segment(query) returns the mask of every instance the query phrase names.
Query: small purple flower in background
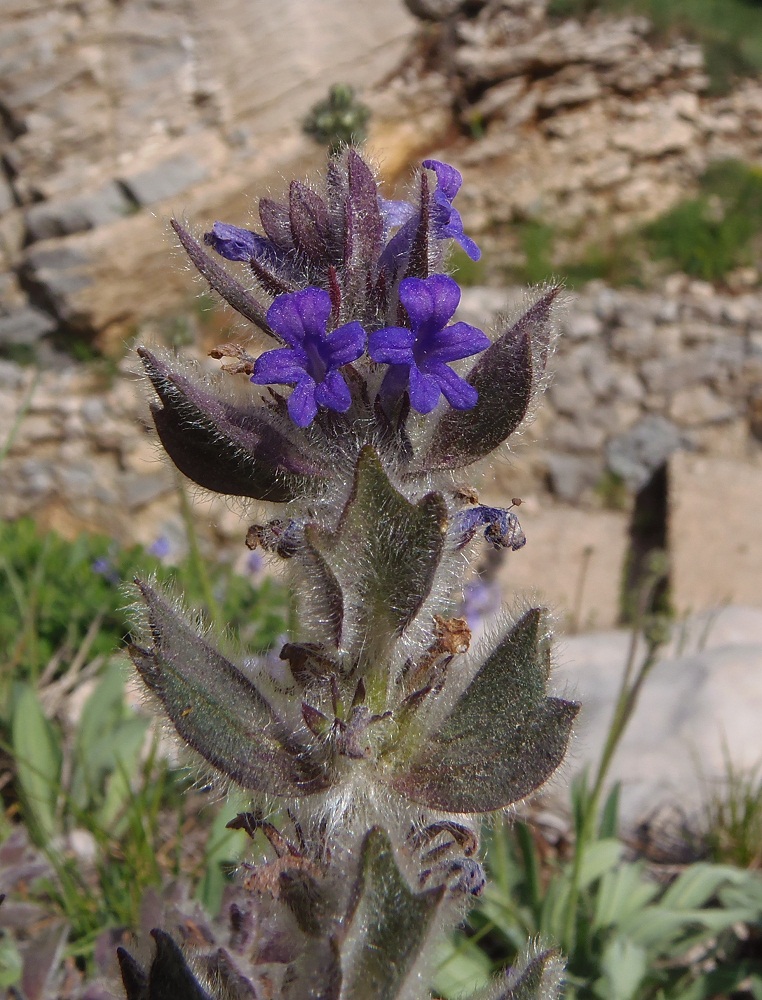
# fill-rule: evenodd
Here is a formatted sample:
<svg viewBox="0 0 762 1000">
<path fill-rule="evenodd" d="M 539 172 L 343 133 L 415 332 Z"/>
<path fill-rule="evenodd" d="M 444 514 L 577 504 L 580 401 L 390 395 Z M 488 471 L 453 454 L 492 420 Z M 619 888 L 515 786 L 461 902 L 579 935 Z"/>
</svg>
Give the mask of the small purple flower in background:
<svg viewBox="0 0 762 1000">
<path fill-rule="evenodd" d="M 326 328 L 332 309 L 330 296 L 325 290 L 311 287 L 301 291 L 280 296 L 271 305 L 267 314 L 267 323 L 290 346 L 266 352 L 257 359 L 251 381 L 257 384 L 287 384 L 296 386 L 288 399 L 288 412 L 298 426 L 305 427 L 311 424 L 320 405 L 341 413 L 348 411 L 351 404 L 351 395 L 344 379 L 337 369 L 360 358 L 365 349 L 366 335 L 361 323 L 354 321 L 327 333 Z"/>
<path fill-rule="evenodd" d="M 264 559 L 259 551 L 253 551 L 248 554 L 246 561 L 246 570 L 251 576 L 256 577 L 261 572 L 264 567 Z"/>
<path fill-rule="evenodd" d="M 448 366 L 449 362 L 474 355 L 489 346 L 490 340 L 481 330 L 462 322 L 446 326 L 460 302 L 460 290 L 456 282 L 447 275 L 435 274 L 425 279 L 407 278 L 401 281 L 399 291 L 400 300 L 410 318 L 410 328 L 388 327 L 371 334 L 369 340 L 369 355 L 374 361 L 391 365 L 382 385 L 382 395 L 391 396 L 409 388 L 411 406 L 420 413 L 429 413 L 435 408 L 442 393 L 455 409 L 471 409 L 477 402 L 478 392 Z"/>
<path fill-rule="evenodd" d="M 103 577 L 110 584 L 116 586 L 121 583 L 121 579 L 116 569 L 108 557 L 100 557 L 91 563 L 91 568 L 93 572 Z"/>
<path fill-rule="evenodd" d="M 463 599 L 458 613 L 466 618 L 469 627 L 473 632 L 484 623 L 502 607 L 501 591 L 498 583 L 494 580 L 488 580 L 477 578 L 467 583 L 463 589 Z"/>
<path fill-rule="evenodd" d="M 439 239 L 450 238 L 455 240 L 472 260 L 476 261 L 480 259 L 481 251 L 473 240 L 464 233 L 463 224 L 460 214 L 451 204 L 462 185 L 462 176 L 457 169 L 446 163 L 428 158 L 421 163 L 425 168 L 433 170 L 437 178 L 437 187 L 432 197 L 432 217 L 434 232 Z"/>
<path fill-rule="evenodd" d="M 169 540 L 166 535 L 161 535 L 148 547 L 147 551 L 158 558 L 162 559 L 169 555 L 171 550 L 171 546 Z"/>
</svg>

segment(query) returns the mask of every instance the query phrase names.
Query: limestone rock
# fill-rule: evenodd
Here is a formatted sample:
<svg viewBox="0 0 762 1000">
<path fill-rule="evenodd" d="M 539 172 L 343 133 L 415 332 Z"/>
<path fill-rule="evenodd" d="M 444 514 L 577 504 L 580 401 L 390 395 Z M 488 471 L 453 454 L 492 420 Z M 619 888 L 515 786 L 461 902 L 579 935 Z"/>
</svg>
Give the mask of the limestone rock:
<svg viewBox="0 0 762 1000">
<path fill-rule="evenodd" d="M 731 461 L 719 456 L 698 456 L 678 452 L 671 459 L 668 472 L 670 485 L 668 526 L 672 581 L 678 611 L 735 603 L 762 604 L 762 573 L 759 556 L 762 546 L 762 521 L 759 516 L 762 491 L 762 466 L 748 462 Z"/>
<path fill-rule="evenodd" d="M 642 418 L 630 431 L 609 440 L 606 451 L 607 467 L 622 478 L 632 490 L 636 491 L 642 488 L 658 468 L 664 465 L 671 454 L 679 449 L 682 441 L 678 428 L 663 416 L 650 416 Z"/>
<path fill-rule="evenodd" d="M 643 688 L 635 713 L 611 767 L 610 782 L 622 780 L 622 820 L 627 827 L 636 825 L 670 802 L 678 801 L 688 817 L 696 820 L 710 796 L 722 793 L 729 760 L 740 773 L 759 766 L 759 714 L 762 709 L 762 610 L 729 606 L 715 613 L 687 618 L 679 626 L 680 633 L 672 647 L 665 650 Z M 555 679 L 561 690 L 582 702 L 574 747 L 567 764 L 567 775 L 599 761 L 631 641 L 630 633 L 623 631 L 564 637 L 557 643 Z"/>
</svg>

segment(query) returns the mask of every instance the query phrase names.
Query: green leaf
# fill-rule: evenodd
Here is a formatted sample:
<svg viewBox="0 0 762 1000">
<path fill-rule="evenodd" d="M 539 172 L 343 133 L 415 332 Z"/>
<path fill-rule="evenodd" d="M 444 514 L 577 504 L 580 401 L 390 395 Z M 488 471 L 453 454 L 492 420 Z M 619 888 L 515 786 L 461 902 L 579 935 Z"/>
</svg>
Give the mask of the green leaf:
<svg viewBox="0 0 762 1000">
<path fill-rule="evenodd" d="M 204 872 L 197 889 L 196 895 L 207 913 L 219 913 L 224 888 L 229 880 L 224 869 L 225 865 L 230 864 L 235 868 L 250 842 L 247 831 L 228 828 L 227 823 L 231 815 L 244 811 L 251 804 L 248 798 L 243 792 L 236 792 L 225 800 L 225 808 L 218 811 L 211 824 L 205 846 L 204 857 Z"/>
<path fill-rule="evenodd" d="M 111 829 L 118 834 L 126 822 L 126 816 L 122 816 L 125 807 L 131 796 L 131 781 L 136 772 L 148 727 L 148 720 L 136 717 L 125 721 L 111 735 L 115 744 L 113 751 L 113 765 L 107 778 L 102 798 L 99 804 L 97 819 L 99 826 L 104 829 Z"/>
<path fill-rule="evenodd" d="M 106 667 L 98 684 L 86 702 L 77 728 L 75 744 L 75 765 L 69 787 L 69 795 L 77 809 L 84 810 L 102 798 L 102 787 L 107 774 L 114 770 L 122 745 L 119 735 L 119 729 L 125 714 L 123 669 L 119 663 L 111 663 Z M 147 724 L 141 720 L 144 733 Z"/>
<path fill-rule="evenodd" d="M 408 798 L 431 807 L 457 812 L 479 813 L 497 810 L 521 799 L 544 783 L 562 762 L 578 705 L 544 695 L 548 671 L 547 652 L 541 631 L 543 612 L 537 608 L 526 613 L 485 661 L 438 730 L 426 738 L 422 749 L 391 778 L 391 786 Z"/>
<path fill-rule="evenodd" d="M 617 927 L 626 918 L 636 913 L 651 902 L 658 895 L 659 887 L 652 881 L 645 881 L 643 866 L 636 864 L 625 864 L 612 871 L 606 872 L 601 879 L 595 898 L 595 912 L 592 925 L 593 930 L 610 927 Z"/>
<path fill-rule="evenodd" d="M 341 585 L 344 598 L 344 629 L 342 644 L 347 648 L 353 645 L 366 651 L 368 640 L 386 642 L 391 638 L 401 635 L 414 618 L 429 594 L 443 550 L 447 513 L 443 497 L 431 492 L 414 505 L 392 486 L 375 451 L 367 445 L 360 453 L 351 494 L 334 534 L 310 525 L 306 532 L 307 543 L 325 562 Z"/>
<path fill-rule="evenodd" d="M 205 489 L 223 494 L 282 502 L 304 495 L 312 478 L 321 475 L 312 460 L 274 424 L 272 417 L 265 407 L 255 405 L 237 406 L 211 390 L 206 384 L 189 378 L 141 346 L 137 351 L 162 404 L 151 406 L 157 432 L 168 455 L 183 474 Z"/>
<path fill-rule="evenodd" d="M 0 988 L 6 989 L 17 984 L 21 976 L 23 965 L 23 959 L 14 940 L 9 935 L 5 935 L 0 938 Z"/>
<path fill-rule="evenodd" d="M 707 903 L 725 883 L 741 883 L 747 875 L 744 871 L 728 866 L 705 863 L 695 863 L 685 870 L 668 888 L 661 899 L 661 905 L 667 909 L 686 910 L 699 907 Z"/>
<path fill-rule="evenodd" d="M 60 787 L 62 756 L 60 744 L 56 733 L 44 715 L 35 691 L 30 685 L 23 685 L 15 701 L 12 720 L 12 744 L 23 802 L 34 840 L 41 845 L 46 845 L 55 833 L 56 823 L 56 805 Z"/>
<path fill-rule="evenodd" d="M 244 788 L 279 795 L 307 795 L 323 790 L 331 783 L 325 769 L 276 717 L 267 701 L 244 674 L 198 635 L 173 608 L 169 602 L 144 583 L 137 583 L 147 607 L 151 649 L 131 646 L 131 656 L 144 682 L 160 698 L 176 731 L 197 752 L 213 766 Z"/>
<path fill-rule="evenodd" d="M 414 973 L 414 968 L 435 923 L 438 910 L 445 891 L 443 887 L 415 893 L 399 869 L 387 834 L 379 828 L 374 828 L 366 835 L 362 849 L 360 873 L 347 920 L 350 932 L 341 946 L 341 960 L 344 983 L 342 995 L 347 1000 L 396 1000 Z"/>
<path fill-rule="evenodd" d="M 647 972 L 648 963 L 645 949 L 622 937 L 614 937 L 606 944 L 601 961 L 602 977 L 594 985 L 594 992 L 603 1000 L 630 1000 L 635 995 Z"/>
<path fill-rule="evenodd" d="M 488 986 L 492 980 L 493 964 L 483 949 L 476 943 L 462 936 L 455 941 L 447 940 L 439 948 L 435 959 L 436 973 L 434 980 L 435 994 L 449 1000 L 458 1000 Z"/>
<path fill-rule="evenodd" d="M 620 933 L 646 949 L 656 949 L 659 955 L 679 956 L 693 944 L 698 943 L 738 923 L 748 922 L 751 915 L 748 910 L 704 909 L 673 911 L 658 903 L 644 908 L 632 916 L 623 920 L 619 927 Z"/>
<path fill-rule="evenodd" d="M 618 830 L 619 804 L 620 800 L 621 786 L 621 782 L 616 782 L 607 797 L 601 812 L 598 834 L 600 838 L 612 838 L 617 836 Z"/>
<path fill-rule="evenodd" d="M 585 889 L 606 873 L 614 869 L 621 859 L 623 851 L 622 843 L 614 838 L 591 841 L 584 846 L 584 851 L 580 869 L 579 882 L 580 888 Z"/>
</svg>

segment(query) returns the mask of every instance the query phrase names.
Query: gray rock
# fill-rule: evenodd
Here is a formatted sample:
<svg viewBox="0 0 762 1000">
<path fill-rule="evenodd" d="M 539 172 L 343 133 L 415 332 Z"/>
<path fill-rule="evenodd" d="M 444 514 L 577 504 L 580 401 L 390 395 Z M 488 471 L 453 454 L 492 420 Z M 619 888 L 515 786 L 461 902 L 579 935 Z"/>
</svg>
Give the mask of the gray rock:
<svg viewBox="0 0 762 1000">
<path fill-rule="evenodd" d="M 597 452 L 601 450 L 606 442 L 607 433 L 605 429 L 597 424 L 591 415 L 578 413 L 575 419 L 564 417 L 557 417 L 548 428 L 548 443 L 552 449 L 574 453 Z"/>
<path fill-rule="evenodd" d="M 92 278 L 88 275 L 89 263 L 85 255 L 78 251 L 66 246 L 48 247 L 44 245 L 33 246 L 29 249 L 22 271 L 28 287 L 32 285 L 32 295 L 38 299 L 40 304 L 50 309 L 57 318 L 64 321 L 72 320 L 72 310 L 68 300 L 69 296 L 92 283 Z"/>
<path fill-rule="evenodd" d="M 120 186 L 113 182 L 109 182 L 97 191 L 71 199 L 46 201 L 32 206 L 26 213 L 27 232 L 30 240 L 37 241 L 84 231 L 114 222 L 128 214 L 134 206 Z"/>
<path fill-rule="evenodd" d="M 574 416 L 579 412 L 581 400 L 587 395 L 583 380 L 577 377 L 560 365 L 548 391 L 548 398 L 557 412 L 562 414 Z"/>
<path fill-rule="evenodd" d="M 25 373 L 23 368 L 19 365 L 11 361 L 0 359 L 0 390 L 3 390 L 15 393 L 24 385 L 25 379 Z"/>
<path fill-rule="evenodd" d="M 205 180 L 208 175 L 207 168 L 191 154 L 182 154 L 170 158 L 152 168 L 131 176 L 120 178 L 119 182 L 132 200 L 140 206 L 146 206 L 165 199 L 179 195 L 195 184 Z"/>
<path fill-rule="evenodd" d="M 729 400 L 723 398 L 706 386 L 701 384 L 688 387 L 674 394 L 670 399 L 669 414 L 681 427 L 697 427 L 709 424 L 720 423 L 731 420 L 738 415 L 739 407 Z"/>
<path fill-rule="evenodd" d="M 546 457 L 549 481 L 552 492 L 560 499 L 570 503 L 578 502 L 582 494 L 598 482 L 603 470 L 603 463 L 597 455 L 584 456 L 550 453 Z"/>
<path fill-rule="evenodd" d="M 562 320 L 562 332 L 564 336 L 576 341 L 599 337 L 603 330 L 603 325 L 599 317 L 590 312 L 575 310 Z"/>
<path fill-rule="evenodd" d="M 58 326 L 57 321 L 47 313 L 33 306 L 28 306 L 17 310 L 5 316 L 0 316 L 0 347 L 11 345 L 32 345 L 36 343 L 43 337 L 55 331 Z"/>
<path fill-rule="evenodd" d="M 126 476 L 123 488 L 123 500 L 129 510 L 133 510 L 144 506 L 154 500 L 173 491 L 174 487 L 170 471 L 163 468 L 159 471 L 141 475 Z"/>
<path fill-rule="evenodd" d="M 683 441 L 680 431 L 672 422 L 659 415 L 650 415 L 643 418 L 628 431 L 613 438 L 606 444 L 606 462 L 609 469 L 621 477 L 632 490 L 637 491 L 644 487 L 654 472 L 667 461 L 668 457 L 682 445 Z"/>
<path fill-rule="evenodd" d="M 15 205 L 15 200 L 13 195 L 13 191 L 8 180 L 0 170 L 0 215 L 10 211 Z"/>
<path fill-rule="evenodd" d="M 762 704 L 762 609 L 727 607 L 716 613 L 686 619 L 645 683 L 632 719 L 613 762 L 609 781 L 623 781 L 622 817 L 626 825 L 635 824 L 665 802 L 676 801 L 689 813 L 697 814 L 710 793 L 721 790 L 729 761 L 741 772 L 759 765 L 759 720 Z M 627 630 L 576 636 L 559 640 L 559 667 L 554 674 L 557 685 L 583 703 L 567 768 L 569 772 L 597 764 L 608 729 L 631 638 Z"/>
</svg>

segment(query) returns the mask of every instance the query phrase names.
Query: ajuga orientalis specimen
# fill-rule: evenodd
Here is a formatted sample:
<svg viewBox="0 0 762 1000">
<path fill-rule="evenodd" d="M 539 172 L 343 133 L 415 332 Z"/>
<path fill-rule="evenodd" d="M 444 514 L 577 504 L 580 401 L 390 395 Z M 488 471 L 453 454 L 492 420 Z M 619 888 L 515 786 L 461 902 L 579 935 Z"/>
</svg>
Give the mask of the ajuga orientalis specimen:
<svg viewBox="0 0 762 1000">
<path fill-rule="evenodd" d="M 463 179 L 455 168 L 435 160 L 424 160 L 410 201 L 386 201 L 361 153 L 352 147 L 330 158 L 322 191 L 294 180 L 285 202 L 259 201 L 260 233 L 217 221 L 200 243 L 177 220 L 171 223 L 189 258 L 212 289 L 273 342 L 258 358 L 233 345 L 212 353 L 227 360 L 220 380 L 205 380 L 171 356 L 138 349 L 155 394 L 152 415 L 163 448 L 182 473 L 205 490 L 255 500 L 266 515 L 248 529 L 247 542 L 286 562 L 297 610 L 295 631 L 280 651 L 281 670 L 249 658 L 233 663 L 178 605 L 151 582 L 137 581 L 144 610 L 130 650 L 139 675 L 178 735 L 214 772 L 251 794 L 251 808 L 229 824 L 264 838 L 268 853 L 259 864 L 245 865 L 235 898 L 204 949 L 155 929 L 155 956 L 146 969 L 125 951 L 120 958 L 128 1000 L 265 1000 L 410 1000 L 428 997 L 432 944 L 458 920 L 486 880 L 477 856 L 480 816 L 507 808 L 545 783 L 564 756 L 577 705 L 546 694 L 550 658 L 548 626 L 543 608 L 503 616 L 491 636 L 476 644 L 458 613 L 469 541 L 480 532 L 492 546 L 518 549 L 525 540 L 514 511 L 480 505 L 467 471 L 501 447 L 522 424 L 542 383 L 552 340 L 552 312 L 559 288 L 547 287 L 519 318 L 490 335 L 454 318 L 461 291 L 443 265 L 453 240 L 474 260 L 480 255 L 453 203 Z M 555 951 L 537 946 L 489 992 L 487 1000 L 551 997 L 558 988 L 562 966 Z M 235 379 L 247 392 L 230 392 Z"/>
</svg>

